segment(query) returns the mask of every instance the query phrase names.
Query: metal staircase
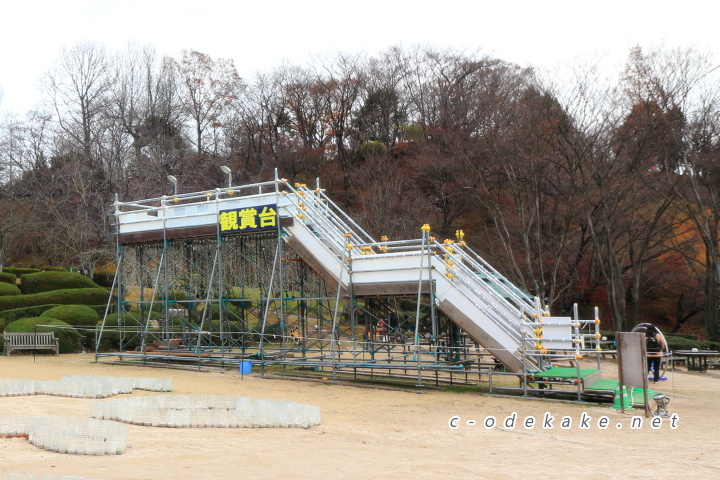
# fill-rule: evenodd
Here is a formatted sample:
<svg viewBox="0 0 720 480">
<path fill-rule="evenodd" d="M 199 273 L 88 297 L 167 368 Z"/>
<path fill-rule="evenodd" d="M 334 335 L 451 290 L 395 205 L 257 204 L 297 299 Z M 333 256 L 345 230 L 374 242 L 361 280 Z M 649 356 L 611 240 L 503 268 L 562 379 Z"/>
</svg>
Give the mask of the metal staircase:
<svg viewBox="0 0 720 480">
<path fill-rule="evenodd" d="M 277 203 L 279 215 L 295 218 L 283 231 L 284 241 L 328 281 L 337 285 L 346 294 L 371 295 L 430 294 L 441 311 L 468 334 L 476 342 L 488 350 L 509 369 L 516 372 L 534 371 L 539 368 L 534 357 L 523 354 L 523 349 L 532 350 L 535 344 L 533 319 L 542 314 L 536 301 L 519 290 L 466 245 L 461 236 L 455 241 L 439 242 L 429 235 L 429 227 L 424 228 L 422 239 L 407 241 L 376 241 L 358 226 L 318 188 L 310 189 L 300 183 L 292 186 L 280 178 Z"/>
</svg>

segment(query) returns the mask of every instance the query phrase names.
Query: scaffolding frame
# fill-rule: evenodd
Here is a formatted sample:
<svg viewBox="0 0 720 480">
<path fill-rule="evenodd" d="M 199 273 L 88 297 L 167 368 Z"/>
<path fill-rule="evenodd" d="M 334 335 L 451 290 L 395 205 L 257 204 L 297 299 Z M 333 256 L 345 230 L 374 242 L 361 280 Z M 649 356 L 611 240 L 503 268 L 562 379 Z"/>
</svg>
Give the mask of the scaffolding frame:
<svg viewBox="0 0 720 480">
<path fill-rule="evenodd" d="M 313 371 L 360 374 L 416 378 L 418 386 L 429 379 L 439 382 L 439 373 L 453 380 L 453 374 L 478 374 L 478 379 L 500 367 L 499 362 L 436 308 L 433 276 L 430 255 L 443 247 L 429 236 L 429 225 L 422 226 L 422 240 L 391 242 L 384 238 L 379 245 L 347 216 L 335 221 L 348 223 L 357 234 L 349 233 L 330 246 L 340 252 L 341 264 L 335 285 L 314 269 L 284 242 L 285 232 L 280 220 L 274 229 L 259 232 L 222 234 L 219 227 L 169 236 L 171 218 L 161 212 L 168 206 L 205 198 L 209 203 L 271 191 L 280 196 L 284 181 L 276 177 L 274 181 L 127 203 L 115 202 L 117 265 L 112 297 L 96 336 L 95 349 L 96 360 L 117 357 L 123 361 L 198 366 L 233 366 L 250 360 L 262 370 L 275 365 Z M 374 249 L 401 251 L 421 247 L 417 294 L 356 295 L 353 288 L 353 249 L 374 254 Z M 134 212 L 163 217 L 162 238 L 120 242 L 118 215 L 124 205 L 131 205 Z M 523 330 L 521 383 L 527 393 L 527 375 L 547 361 L 547 356 L 534 337 Z M 536 298 L 533 319 L 526 319 L 528 329 L 536 326 L 543 313 Z M 320 208 L 330 208 L 329 199 L 323 197 Z M 506 294 L 517 294 L 501 284 Z M 106 351 L 108 343 L 116 348 L 113 352 Z M 462 231 L 456 240 L 462 246 Z M 422 279 L 425 270 L 430 282 Z M 322 192 L 318 183 L 315 192 Z"/>
</svg>

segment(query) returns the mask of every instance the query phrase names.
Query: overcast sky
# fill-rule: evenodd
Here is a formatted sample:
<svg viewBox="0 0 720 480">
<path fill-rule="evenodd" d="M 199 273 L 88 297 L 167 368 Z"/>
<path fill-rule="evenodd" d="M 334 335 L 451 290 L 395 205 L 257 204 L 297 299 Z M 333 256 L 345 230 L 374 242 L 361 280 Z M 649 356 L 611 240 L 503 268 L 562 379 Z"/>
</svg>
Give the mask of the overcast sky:
<svg viewBox="0 0 720 480">
<path fill-rule="evenodd" d="M 482 51 L 493 56 L 522 65 L 547 67 L 602 55 L 615 62 L 622 62 L 632 46 L 696 47 L 711 50 L 720 60 L 720 38 L 716 24 L 720 7 L 709 0 L 660 1 L 630 0 L 587 1 L 577 0 L 518 0 L 514 1 L 458 0 L 433 1 L 417 0 L 306 0 L 300 1 L 278 0 L 23 0 L 3 3 L 0 7 L 0 112 L 23 113 L 33 107 L 39 98 L 36 85 L 42 74 L 50 69 L 63 46 L 70 47 L 79 41 L 89 41 L 106 46 L 110 51 L 123 50 L 129 42 L 154 45 L 159 54 L 178 57 L 183 49 L 195 49 L 216 58 L 232 58 L 242 77 L 273 68 L 286 59 L 298 63 L 307 62 L 311 54 L 377 52 L 392 46 L 430 45 Z"/>
</svg>

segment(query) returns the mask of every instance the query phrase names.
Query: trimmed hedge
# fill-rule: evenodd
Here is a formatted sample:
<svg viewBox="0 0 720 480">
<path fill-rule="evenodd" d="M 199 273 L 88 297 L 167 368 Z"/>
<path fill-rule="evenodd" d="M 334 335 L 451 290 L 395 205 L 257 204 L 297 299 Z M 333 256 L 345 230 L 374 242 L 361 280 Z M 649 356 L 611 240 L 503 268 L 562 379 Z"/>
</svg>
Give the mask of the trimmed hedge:
<svg viewBox="0 0 720 480">
<path fill-rule="evenodd" d="M 69 289 L 92 288 L 100 288 L 92 280 L 82 274 L 71 272 L 45 271 L 35 273 L 22 275 L 20 287 L 24 295 L 34 294 L 56 290 Z"/>
<path fill-rule="evenodd" d="M 110 304 L 110 308 L 108 312 L 108 307 L 107 303 L 103 303 L 105 304 L 93 305 L 86 305 L 94 309 L 98 314 L 101 319 L 104 316 L 106 312 L 109 313 L 116 313 L 117 309 L 117 304 Z"/>
<path fill-rule="evenodd" d="M 720 342 L 708 341 L 699 339 L 697 334 L 681 333 L 663 333 L 664 336 L 668 344 L 669 351 L 682 350 L 690 350 L 693 348 L 715 350 L 720 350 Z M 607 337 L 610 340 L 615 340 L 615 331 L 601 331 L 602 335 Z"/>
<path fill-rule="evenodd" d="M 720 346 L 720 342 L 698 340 L 697 335 L 677 334 L 664 334 L 668 344 L 668 346 L 671 351 L 680 350 L 690 350 L 694 348 L 709 350 L 717 350 Z"/>
<path fill-rule="evenodd" d="M 10 332 L 33 332 L 36 330 L 42 332 L 51 331 L 55 332 L 55 336 L 59 339 L 59 347 L 60 353 L 73 353 L 77 351 L 81 348 L 81 335 L 73 328 L 66 323 L 60 320 L 47 317 L 31 317 L 17 320 L 6 327 L 5 331 Z M 38 325 L 53 325 L 46 327 L 38 327 Z"/>
<path fill-rule="evenodd" d="M 3 271 L 4 272 L 0 272 L 0 282 L 8 283 L 14 285 L 15 285 L 17 280 L 17 276 L 14 274 L 9 272 Z"/>
<path fill-rule="evenodd" d="M 109 294 L 105 289 L 99 288 L 76 288 L 74 289 L 65 289 L 33 294 L 0 297 L 0 312 L 11 309 L 52 304 L 57 305 L 61 304 L 64 305 L 74 304 L 81 305 L 96 305 L 107 304 Z"/>
<path fill-rule="evenodd" d="M 49 266 L 45 265 L 40 267 L 40 270 L 45 271 L 51 271 L 68 272 L 67 268 L 59 266 Z"/>
<path fill-rule="evenodd" d="M 700 340 L 695 339 L 687 338 L 671 334 L 664 334 L 666 340 L 671 351 L 678 350 L 690 350 L 693 348 L 702 348 Z"/>
<path fill-rule="evenodd" d="M 25 274 L 41 272 L 43 270 L 36 268 L 32 268 L 10 267 L 4 267 L 3 272 L 11 273 L 18 277 Z"/>
<path fill-rule="evenodd" d="M 40 316 L 45 311 L 56 306 L 54 303 L 50 305 L 41 305 L 0 311 L 0 319 L 4 320 L 6 325 L 21 318 L 33 317 Z"/>
<path fill-rule="evenodd" d="M 39 317 L 48 317 L 57 319 L 65 322 L 70 325 L 77 326 L 95 326 L 99 318 L 98 313 L 91 307 L 83 305 L 59 305 L 61 306 L 54 307 L 43 312 Z"/>
<path fill-rule="evenodd" d="M 0 296 L 4 296 L 21 295 L 21 290 L 16 285 L 4 282 L 0 282 Z"/>
<path fill-rule="evenodd" d="M 115 276 L 115 270 L 95 270 L 93 277 L 93 281 L 99 285 L 105 287 L 111 287 L 113 283 Z"/>
</svg>

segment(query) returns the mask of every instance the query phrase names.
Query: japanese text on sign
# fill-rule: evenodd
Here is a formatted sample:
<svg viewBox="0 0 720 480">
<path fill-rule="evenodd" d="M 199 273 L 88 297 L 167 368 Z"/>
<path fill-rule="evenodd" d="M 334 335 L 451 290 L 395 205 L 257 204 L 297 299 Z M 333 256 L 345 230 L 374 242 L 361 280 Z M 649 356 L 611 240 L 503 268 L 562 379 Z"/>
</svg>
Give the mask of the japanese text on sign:
<svg viewBox="0 0 720 480">
<path fill-rule="evenodd" d="M 268 229 L 277 228 L 277 205 L 268 205 L 221 211 L 219 214 L 219 224 L 221 233 L 239 232 L 245 232 Z"/>
</svg>

